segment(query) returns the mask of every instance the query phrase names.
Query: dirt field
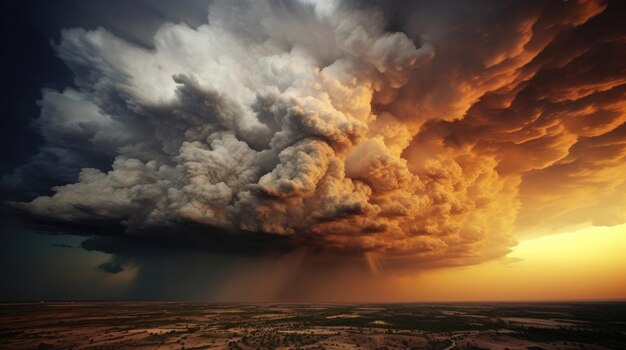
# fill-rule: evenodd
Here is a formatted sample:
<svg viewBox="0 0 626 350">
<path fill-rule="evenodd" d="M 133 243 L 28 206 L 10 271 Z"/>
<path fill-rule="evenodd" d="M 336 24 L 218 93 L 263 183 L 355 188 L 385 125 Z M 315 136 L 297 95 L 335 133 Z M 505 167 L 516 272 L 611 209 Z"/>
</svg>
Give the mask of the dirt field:
<svg viewBox="0 0 626 350">
<path fill-rule="evenodd" d="M 174 303 L 152 302 L 40 302 L 36 303 L 0 303 L 0 348 L 5 349 L 317 349 L 526 349 L 622 349 L 626 347 L 626 303 L 504 304 L 453 304 L 325 305 L 321 307 L 306 305 L 278 305 Z"/>
</svg>

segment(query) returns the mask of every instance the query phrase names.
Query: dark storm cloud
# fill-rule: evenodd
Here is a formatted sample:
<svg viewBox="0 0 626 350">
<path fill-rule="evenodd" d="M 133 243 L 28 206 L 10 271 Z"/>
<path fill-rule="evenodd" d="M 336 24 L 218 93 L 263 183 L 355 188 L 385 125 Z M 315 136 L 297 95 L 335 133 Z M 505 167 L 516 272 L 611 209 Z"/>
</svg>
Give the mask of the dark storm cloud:
<svg viewBox="0 0 626 350">
<path fill-rule="evenodd" d="M 12 84 L 4 84 L 2 94 L 6 117 L 1 118 L 3 134 L 1 152 L 3 161 L 0 167 L 0 194 L 3 199 L 24 200 L 50 193 L 51 187 L 76 181 L 78 172 L 86 166 L 105 170 L 109 168 L 114 154 L 97 150 L 87 142 L 88 136 L 76 137 L 70 133 L 61 135 L 63 140 L 56 140 L 46 129 L 45 121 L 40 120 L 32 123 L 39 113 L 38 109 L 50 105 L 45 101 L 35 102 L 42 98 L 42 88 L 53 88 L 61 91 L 72 83 L 72 76 L 66 66 L 56 56 L 50 41 L 58 40 L 62 28 L 79 27 L 90 29 L 105 27 L 119 37 L 141 46 L 148 47 L 153 45 L 152 36 L 164 22 L 185 23 L 193 27 L 206 22 L 206 12 L 211 0 L 193 0 L 182 3 L 171 1 L 132 1 L 62 0 L 53 1 L 3 2 L 3 40 L 8 54 L 3 59 L 7 79 Z M 34 129 L 44 138 L 44 145 L 35 151 L 41 141 Z M 87 128 L 82 132 L 89 133 L 89 125 L 79 125 L 74 129 Z M 61 97 L 43 94 L 44 98 L 55 98 L 62 104 Z M 24 165 L 16 166 L 28 159 Z M 64 141 L 75 144 L 68 146 Z"/>
<path fill-rule="evenodd" d="M 51 247 L 60 248 L 70 249 L 74 249 L 79 248 L 79 247 L 67 244 L 61 243 L 55 243 L 51 244 Z"/>
<path fill-rule="evenodd" d="M 114 261 L 109 261 L 111 262 L 106 262 L 99 265 L 98 268 L 108 273 L 116 274 L 121 272 L 124 271 L 122 264 L 117 263 Z"/>
<path fill-rule="evenodd" d="M 11 205 L 42 226 L 72 229 L 98 235 L 82 244 L 84 248 L 114 253 L 120 260 L 101 269 L 112 272 L 132 258 L 134 252 L 146 246 L 171 246 L 186 250 L 280 254 L 303 247 L 319 251 L 374 256 L 393 266 L 434 266 L 471 264 L 502 256 L 514 245 L 517 231 L 533 226 L 582 219 L 573 215 L 583 203 L 593 209 L 585 219 L 598 223 L 621 223 L 620 204 L 612 192 L 623 190 L 624 67 L 624 27 L 619 20 L 623 4 L 598 1 L 542 2 L 321 2 L 306 4 L 293 1 L 217 1 L 209 9 L 208 25 L 164 23 L 147 42 L 101 28 L 90 30 L 79 28 L 64 30 L 54 49 L 74 74 L 75 86 L 60 90 L 44 89 L 40 117 L 34 124 L 44 141 L 40 157 L 64 160 L 53 166 L 35 158 L 34 163 L 56 173 L 78 178 L 53 188 L 54 194 Z M 18 169 L 7 178 L 16 183 L 29 181 L 22 171 L 33 164 Z M 559 200 L 557 189 L 567 190 L 573 200 Z M 562 187 L 545 185 L 557 178 Z"/>
</svg>

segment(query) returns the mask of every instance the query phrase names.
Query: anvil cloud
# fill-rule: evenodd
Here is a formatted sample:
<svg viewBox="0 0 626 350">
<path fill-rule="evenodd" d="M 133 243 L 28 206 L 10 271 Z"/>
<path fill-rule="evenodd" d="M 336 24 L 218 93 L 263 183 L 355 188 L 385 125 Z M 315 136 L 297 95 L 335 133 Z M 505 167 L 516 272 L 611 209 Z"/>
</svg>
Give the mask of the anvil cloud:
<svg viewBox="0 0 626 350">
<path fill-rule="evenodd" d="M 80 170 L 77 180 L 54 187 L 54 194 L 11 204 L 39 223 L 54 226 L 106 227 L 117 224 L 132 239 L 171 240 L 190 231 L 219 250 L 220 236 L 237 237 L 243 247 L 257 236 L 276 238 L 260 244 L 310 248 L 320 252 L 365 254 L 390 264 L 420 266 L 473 264 L 505 255 L 521 235 L 534 229 L 588 222 L 601 225 L 626 223 L 626 102 L 626 29 L 619 24 L 620 4 L 584 0 L 564 2 L 475 2 L 452 5 L 439 2 L 397 3 L 262 1 L 217 1 L 209 7 L 207 23 L 194 29 L 183 23 L 163 25 L 153 37 L 153 48 L 142 47 L 114 36 L 104 28 L 89 31 L 78 28 L 65 30 L 54 49 L 74 73 L 76 87 L 42 91 L 41 117 L 34 123 L 46 142 L 38 155 L 4 179 L 19 184 L 29 171 L 46 171 L 71 178 Z M 110 169 L 95 168 L 102 159 L 112 160 Z"/>
</svg>

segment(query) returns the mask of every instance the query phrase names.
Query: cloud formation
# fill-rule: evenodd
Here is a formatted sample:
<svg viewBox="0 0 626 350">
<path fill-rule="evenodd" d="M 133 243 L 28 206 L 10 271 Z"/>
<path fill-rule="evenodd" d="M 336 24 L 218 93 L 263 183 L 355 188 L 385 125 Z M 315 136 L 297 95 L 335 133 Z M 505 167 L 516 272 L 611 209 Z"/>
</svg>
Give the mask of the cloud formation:
<svg viewBox="0 0 626 350">
<path fill-rule="evenodd" d="M 248 250 L 255 236 L 273 237 L 264 244 L 308 248 L 324 252 L 363 254 L 390 265 L 434 266 L 471 264 L 505 255 L 515 243 L 517 232 L 584 221 L 607 226 L 624 222 L 625 167 L 626 30 L 618 24 L 619 4 L 580 0 L 560 3 L 529 2 L 465 4 L 453 9 L 441 2 L 395 3 L 264 1 L 217 1 L 209 7 L 208 23 L 193 29 L 185 24 L 164 24 L 155 34 L 152 48 L 134 45 L 101 28 L 89 31 L 78 28 L 65 30 L 54 49 L 74 73 L 76 88 L 43 91 L 41 118 L 35 123 L 46 143 L 29 166 L 41 166 L 39 159 L 53 153 L 59 162 L 45 165 L 52 173 L 68 172 L 91 160 L 94 167 L 82 167 L 76 182 L 53 187 L 54 194 L 11 205 L 43 223 L 85 227 L 117 224 L 132 238 L 175 239 L 193 231 L 193 240 L 209 241 L 218 236 L 237 237 Z M 113 159 L 109 170 L 95 169 L 105 159 Z M 21 167 L 7 178 L 20 182 Z"/>
</svg>

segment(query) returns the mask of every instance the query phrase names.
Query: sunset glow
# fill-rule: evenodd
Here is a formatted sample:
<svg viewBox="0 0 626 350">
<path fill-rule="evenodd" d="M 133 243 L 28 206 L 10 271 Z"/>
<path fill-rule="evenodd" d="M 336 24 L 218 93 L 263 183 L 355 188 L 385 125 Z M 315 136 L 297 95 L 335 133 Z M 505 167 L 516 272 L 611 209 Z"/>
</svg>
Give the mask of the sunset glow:
<svg viewBox="0 0 626 350">
<path fill-rule="evenodd" d="M 625 298 L 626 278 L 622 268 L 626 265 L 626 225 L 611 227 L 589 227 L 572 232 L 546 236 L 522 241 L 503 259 L 474 266 L 443 270 L 430 271 L 414 277 L 399 280 L 407 291 L 416 290 L 420 298 L 430 301 L 501 301 L 520 300 L 524 301 L 559 300 L 602 300 L 621 299 Z M 408 293 L 402 297 L 410 300 L 412 294 Z"/>
</svg>

